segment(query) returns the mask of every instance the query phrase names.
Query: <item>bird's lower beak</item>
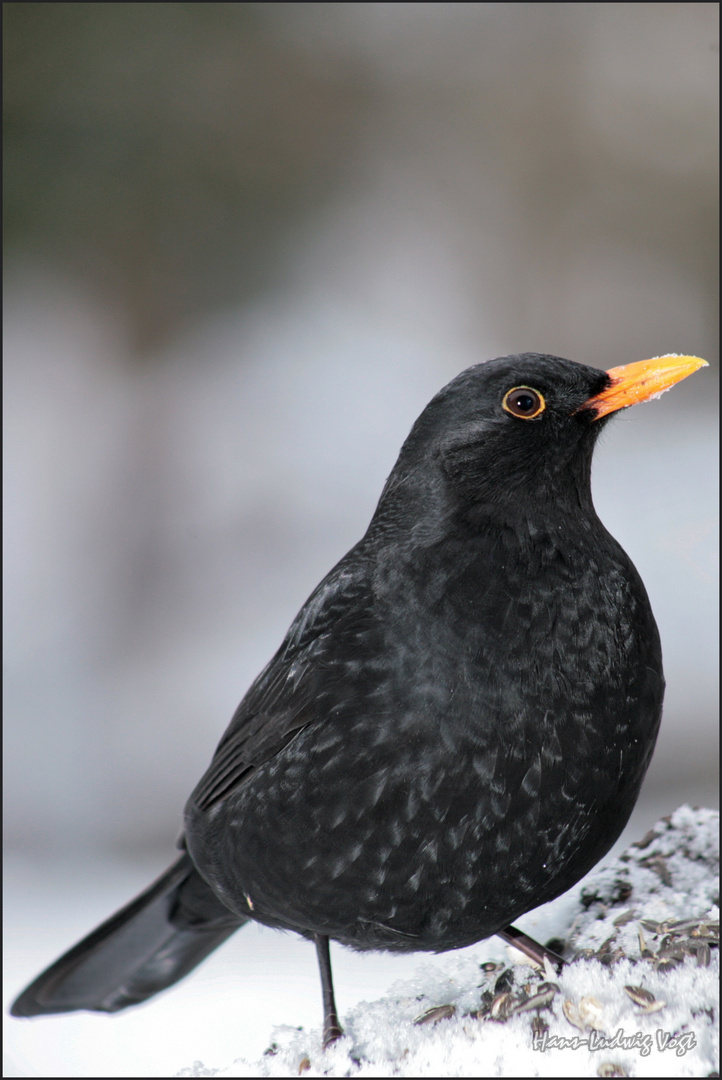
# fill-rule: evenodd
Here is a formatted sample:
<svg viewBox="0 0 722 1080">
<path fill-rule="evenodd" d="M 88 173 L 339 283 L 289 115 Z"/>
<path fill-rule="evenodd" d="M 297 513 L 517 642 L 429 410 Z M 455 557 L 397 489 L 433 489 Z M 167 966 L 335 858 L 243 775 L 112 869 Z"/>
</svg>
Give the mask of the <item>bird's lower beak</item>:
<svg viewBox="0 0 722 1080">
<path fill-rule="evenodd" d="M 610 369 L 606 372 L 611 381 L 605 390 L 587 400 L 581 409 L 595 409 L 595 420 L 615 411 L 656 397 L 699 369 L 708 365 L 706 361 L 697 357 L 672 355 L 667 355 Z"/>
</svg>

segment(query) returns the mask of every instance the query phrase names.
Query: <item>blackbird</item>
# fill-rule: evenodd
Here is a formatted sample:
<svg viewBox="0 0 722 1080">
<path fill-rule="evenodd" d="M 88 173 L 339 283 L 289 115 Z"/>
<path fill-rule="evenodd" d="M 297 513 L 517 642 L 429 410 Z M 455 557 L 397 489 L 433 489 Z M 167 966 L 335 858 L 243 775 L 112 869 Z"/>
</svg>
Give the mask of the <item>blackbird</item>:
<svg viewBox="0 0 722 1080">
<path fill-rule="evenodd" d="M 524 353 L 472 366 L 449 383 L 425 408 L 404 444 L 365 536 L 325 577 L 299 612 L 278 651 L 243 698 L 205 774 L 187 802 L 181 856 L 156 882 L 42 973 L 14 1002 L 12 1015 L 25 1016 L 82 1009 L 115 1012 L 172 985 L 248 920 L 295 931 L 316 942 L 322 980 L 325 1045 L 341 1034 L 331 982 L 329 938 L 358 949 L 446 951 L 499 933 L 541 959 L 546 952 L 510 925 L 517 917 L 569 889 L 608 851 L 629 819 L 654 748 L 661 715 L 664 686 L 659 636 L 644 586 L 628 556 L 602 525 L 594 510 L 589 479 L 594 445 L 607 418 L 618 409 L 649 399 L 706 364 L 700 358 L 668 356 L 603 371 L 549 355 Z"/>
</svg>

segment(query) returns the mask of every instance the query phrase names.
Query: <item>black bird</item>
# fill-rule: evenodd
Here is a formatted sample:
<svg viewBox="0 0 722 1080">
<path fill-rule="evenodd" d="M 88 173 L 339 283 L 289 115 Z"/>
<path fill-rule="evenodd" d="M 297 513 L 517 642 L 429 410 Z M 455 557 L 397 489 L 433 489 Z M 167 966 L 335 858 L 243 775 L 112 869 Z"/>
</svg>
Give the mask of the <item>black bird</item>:
<svg viewBox="0 0 722 1080">
<path fill-rule="evenodd" d="M 654 396 L 705 364 L 695 357 L 662 357 L 605 372 L 551 356 L 527 353 L 472 366 L 443 388 L 422 413 L 405 442 L 365 536 L 328 574 L 302 608 L 278 651 L 243 699 L 206 772 L 187 803 L 181 857 L 155 883 L 46 970 L 14 1002 L 16 1017 L 83 1009 L 112 1012 L 145 999 L 175 982 L 249 919 L 295 931 L 316 942 L 322 978 L 325 1044 L 341 1034 L 330 981 L 329 938 L 358 949 L 446 951 L 499 933 L 540 956 L 545 952 L 513 928 L 513 919 L 568 890 L 609 850 L 629 818 L 650 760 L 660 722 L 664 685 L 659 637 L 645 589 L 631 561 L 595 515 L 590 488 L 591 454 L 605 419 L 616 410 Z"/>
</svg>

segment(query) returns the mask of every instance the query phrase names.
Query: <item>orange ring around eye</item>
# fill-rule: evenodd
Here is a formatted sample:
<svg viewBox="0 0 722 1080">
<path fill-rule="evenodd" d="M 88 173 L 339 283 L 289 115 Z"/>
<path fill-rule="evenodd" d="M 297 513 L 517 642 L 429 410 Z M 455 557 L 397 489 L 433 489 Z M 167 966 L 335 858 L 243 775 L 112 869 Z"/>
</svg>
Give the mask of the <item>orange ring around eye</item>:
<svg viewBox="0 0 722 1080">
<path fill-rule="evenodd" d="M 533 388 L 525 386 L 519 386 L 513 388 L 506 393 L 502 402 L 502 408 L 516 418 L 529 420 L 537 418 L 544 410 L 546 406 L 543 395 Z"/>
</svg>

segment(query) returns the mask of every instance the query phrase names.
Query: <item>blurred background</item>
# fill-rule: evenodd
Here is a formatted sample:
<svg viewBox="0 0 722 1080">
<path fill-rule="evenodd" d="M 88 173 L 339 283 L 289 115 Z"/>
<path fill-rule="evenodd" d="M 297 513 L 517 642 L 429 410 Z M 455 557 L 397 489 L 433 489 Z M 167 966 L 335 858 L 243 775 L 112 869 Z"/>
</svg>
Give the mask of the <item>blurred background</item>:
<svg viewBox="0 0 722 1080">
<path fill-rule="evenodd" d="M 634 559 L 650 594 L 663 639 L 668 687 L 662 735 L 631 829 L 637 834 L 682 802 L 716 805 L 716 527 L 718 5 L 710 3 L 121 3 L 10 3 L 3 5 L 5 61 L 5 852 L 14 871 L 16 925 L 25 926 L 15 991 L 62 943 L 40 944 L 43 897 L 68 875 L 67 910 L 79 911 L 83 867 L 97 879 L 102 857 L 140 864 L 135 889 L 170 859 L 185 799 L 204 770 L 236 705 L 316 583 L 362 534 L 410 424 L 432 395 L 466 365 L 498 355 L 532 349 L 606 368 L 669 352 L 700 354 L 713 365 L 650 406 L 625 412 L 608 427 L 594 463 L 595 500 L 601 517 Z M 123 877 L 116 903 L 131 895 Z M 47 923 L 63 922 L 57 903 Z"/>
<path fill-rule="evenodd" d="M 627 412 L 608 429 L 595 466 L 595 496 L 600 516 L 631 554 L 646 582 L 662 632 L 669 688 L 663 731 L 645 796 L 710 803 L 714 782 L 717 295 L 717 4 L 497 4 L 9 3 L 5 16 L 5 559 L 6 846 L 31 853 L 168 847 L 178 829 L 181 810 L 242 694 L 278 645 L 297 609 L 324 573 L 361 535 L 411 422 L 434 392 L 466 365 L 501 354 L 535 349 L 605 368 L 672 351 L 703 355 L 713 365 L 651 407 Z"/>
</svg>

